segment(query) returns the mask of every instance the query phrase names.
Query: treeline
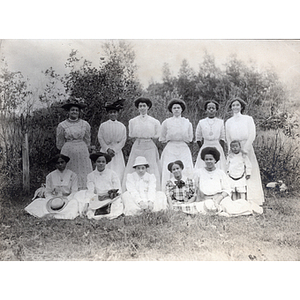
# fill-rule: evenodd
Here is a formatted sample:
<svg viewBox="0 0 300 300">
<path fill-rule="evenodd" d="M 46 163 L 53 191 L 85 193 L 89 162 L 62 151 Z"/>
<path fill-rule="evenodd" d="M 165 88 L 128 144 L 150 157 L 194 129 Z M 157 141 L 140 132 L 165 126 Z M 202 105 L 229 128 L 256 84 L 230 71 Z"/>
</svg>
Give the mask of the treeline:
<svg viewBox="0 0 300 300">
<path fill-rule="evenodd" d="M 8 190 L 18 192 L 22 185 L 21 143 L 23 132 L 28 131 L 30 150 L 31 185 L 34 189 L 44 182 L 46 174 L 50 171 L 47 165 L 48 160 L 58 151 L 55 145 L 55 134 L 58 123 L 65 119 L 67 115 L 59 106 L 69 95 L 84 99 L 87 107 L 83 112 L 81 117 L 90 123 L 92 130 L 92 145 L 99 147 L 97 136 L 99 126 L 106 118 L 104 107 L 105 102 L 121 98 L 126 99 L 124 108 L 118 119 L 127 126 L 129 120 L 137 114 L 132 100 L 141 95 L 148 96 L 153 100 L 153 106 L 148 113 L 161 121 L 170 116 L 166 108 L 167 102 L 174 97 L 182 98 L 187 104 L 187 111 L 183 114 L 191 120 L 195 131 L 197 123 L 205 114 L 203 107 L 204 102 L 209 99 L 214 99 L 220 102 L 219 116 L 226 120 L 230 115 L 228 108 L 228 100 L 235 96 L 239 96 L 248 102 L 247 113 L 254 117 L 258 128 L 268 129 L 267 120 L 273 126 L 270 120 L 281 104 L 287 101 L 284 88 L 273 70 L 259 70 L 253 62 L 246 64 L 233 56 L 229 57 L 227 62 L 221 67 L 217 67 L 213 56 L 206 53 L 197 71 L 190 67 L 187 60 L 183 60 L 179 71 L 177 75 L 172 74 L 170 66 L 165 63 L 162 68 L 162 83 L 151 82 L 146 89 L 142 87 L 136 75 L 135 52 L 131 45 L 125 41 L 112 41 L 104 44 L 102 51 L 104 55 L 99 57 L 99 63 L 97 67 L 82 57 L 78 57 L 78 52 L 74 49 L 70 54 L 65 64 L 66 71 L 65 75 L 58 74 L 52 67 L 42 72 L 48 82 L 44 90 L 38 94 L 39 103 L 44 107 L 37 109 L 33 109 L 33 93 L 29 90 L 25 80 L 20 73 L 9 72 L 8 68 L 3 69 L 0 75 L 1 109 L 1 175 L 5 180 L 0 187 L 2 191 Z M 132 141 L 128 140 L 124 149 L 125 159 L 129 156 Z M 198 150 L 196 146 L 190 145 L 194 156 Z M 21 122 L 20 112 L 23 112 L 23 122 Z"/>
</svg>

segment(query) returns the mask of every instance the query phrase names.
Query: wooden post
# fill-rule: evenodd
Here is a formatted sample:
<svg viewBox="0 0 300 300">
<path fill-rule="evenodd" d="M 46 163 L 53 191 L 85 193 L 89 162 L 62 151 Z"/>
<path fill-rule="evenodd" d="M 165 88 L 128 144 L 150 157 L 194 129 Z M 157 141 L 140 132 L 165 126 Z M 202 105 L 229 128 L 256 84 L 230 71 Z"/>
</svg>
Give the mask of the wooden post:
<svg viewBox="0 0 300 300">
<path fill-rule="evenodd" d="M 29 194 L 30 190 L 30 184 L 29 165 L 29 151 L 28 136 L 27 121 L 27 117 L 26 117 L 25 121 L 22 113 L 21 117 L 21 121 L 22 141 L 22 157 L 23 177 L 23 191 L 27 194 Z"/>
</svg>

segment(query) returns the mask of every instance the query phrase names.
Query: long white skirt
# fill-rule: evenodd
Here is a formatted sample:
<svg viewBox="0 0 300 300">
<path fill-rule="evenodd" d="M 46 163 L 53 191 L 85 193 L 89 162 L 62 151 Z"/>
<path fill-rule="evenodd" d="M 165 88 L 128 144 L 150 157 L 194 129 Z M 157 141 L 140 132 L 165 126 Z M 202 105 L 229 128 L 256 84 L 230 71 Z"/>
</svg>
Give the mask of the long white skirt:
<svg viewBox="0 0 300 300">
<path fill-rule="evenodd" d="M 122 194 L 122 197 L 124 205 L 124 215 L 127 216 L 138 215 L 142 213 L 143 211 L 139 204 L 139 200 L 132 196 L 131 192 L 126 191 L 126 192 Z M 159 191 L 157 191 L 155 200 L 153 203 L 153 212 L 157 212 L 158 211 L 167 209 L 168 205 L 167 201 L 166 196 L 163 192 Z"/>
<path fill-rule="evenodd" d="M 156 179 L 156 190 L 161 190 L 161 185 L 160 181 L 161 173 L 161 169 L 158 150 L 154 142 L 150 139 L 145 140 L 143 139 L 136 139 L 132 147 L 128 161 L 124 173 L 122 185 L 122 191 L 126 191 L 126 184 L 127 174 L 133 173 L 135 170 L 133 167 L 136 157 L 141 156 L 145 157 L 149 163 L 149 167 L 147 172 L 155 175 Z"/>
<path fill-rule="evenodd" d="M 216 163 L 216 167 L 223 170 L 226 174 L 226 160 L 224 152 L 222 147 L 219 142 L 219 140 L 207 141 L 209 140 L 204 140 L 204 142 L 199 151 L 195 165 L 195 169 L 205 168 L 205 164 L 204 162 L 201 158 L 201 151 L 206 147 L 215 147 L 220 153 L 220 160 Z"/>
<path fill-rule="evenodd" d="M 86 189 L 87 175 L 93 171 L 91 161 L 89 157 L 89 153 L 87 145 L 84 141 L 79 141 L 76 140 L 67 142 L 62 146 L 61 153 L 71 158 L 67 165 L 67 168 L 76 173 L 78 177 L 78 185 L 79 189 Z"/>
<path fill-rule="evenodd" d="M 167 181 L 171 179 L 172 175 L 167 168 L 168 164 L 177 160 L 181 160 L 182 161 L 184 165 L 184 169 L 182 173 L 189 178 L 193 178 L 193 164 L 191 152 L 188 146 L 185 142 L 181 141 L 169 141 L 163 151 L 161 156 L 162 176 L 161 185 L 162 183 L 162 190 L 165 191 L 165 189 Z"/>
</svg>

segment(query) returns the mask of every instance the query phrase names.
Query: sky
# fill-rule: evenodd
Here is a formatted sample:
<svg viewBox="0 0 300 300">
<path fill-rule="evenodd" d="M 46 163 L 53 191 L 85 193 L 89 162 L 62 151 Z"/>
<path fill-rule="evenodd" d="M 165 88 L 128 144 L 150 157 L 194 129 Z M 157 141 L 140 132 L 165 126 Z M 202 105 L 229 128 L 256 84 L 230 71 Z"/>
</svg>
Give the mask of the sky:
<svg viewBox="0 0 300 300">
<path fill-rule="evenodd" d="M 137 75 L 145 88 L 151 80 L 160 82 L 162 78 L 162 67 L 164 63 L 168 63 L 174 75 L 177 75 L 183 59 L 186 59 L 192 68 L 197 71 L 200 63 L 202 62 L 205 51 L 214 56 L 216 65 L 221 67 L 224 64 L 231 54 L 236 54 L 238 58 L 247 63 L 250 59 L 255 61 L 260 69 L 271 66 L 275 69 L 282 81 L 293 86 L 300 84 L 300 40 L 246 40 L 238 39 L 234 40 L 222 39 L 208 40 L 210 39 L 149 39 L 145 40 L 141 39 L 135 39 L 133 40 L 128 40 L 133 46 L 136 56 L 136 63 L 138 67 Z M 64 64 L 68 56 L 72 49 L 79 50 L 78 54 L 88 60 L 92 61 L 96 67 L 99 61 L 99 57 L 103 55 L 102 45 L 105 40 L 89 39 L 61 39 L 57 40 L 51 39 L 5 39 L 1 41 L 0 55 L 7 61 L 9 70 L 14 71 L 21 71 L 23 75 L 29 78 L 33 87 L 41 87 L 43 84 L 43 76 L 40 72 L 52 66 L 59 73 L 65 73 Z"/>
</svg>

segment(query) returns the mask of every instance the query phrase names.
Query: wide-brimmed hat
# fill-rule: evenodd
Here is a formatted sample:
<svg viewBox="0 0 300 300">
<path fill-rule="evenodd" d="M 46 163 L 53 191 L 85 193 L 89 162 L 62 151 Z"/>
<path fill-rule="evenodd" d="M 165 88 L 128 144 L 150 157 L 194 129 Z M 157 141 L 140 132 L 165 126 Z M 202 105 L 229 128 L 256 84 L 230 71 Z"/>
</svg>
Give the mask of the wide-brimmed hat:
<svg viewBox="0 0 300 300">
<path fill-rule="evenodd" d="M 143 165 L 147 167 L 148 169 L 149 165 L 149 164 L 146 158 L 142 156 L 138 156 L 138 158 L 137 156 L 133 165 L 133 168 L 135 168 L 135 167 Z"/>
<path fill-rule="evenodd" d="M 126 99 L 119 99 L 113 102 L 106 102 L 105 104 L 105 108 L 107 112 L 112 111 L 110 110 L 114 110 L 118 111 L 122 109 L 123 109 L 123 104 L 125 100 Z"/>
<path fill-rule="evenodd" d="M 213 100 L 207 100 L 206 102 L 205 100 L 204 106 L 204 110 L 208 109 L 207 108 L 207 105 L 210 103 L 214 103 L 216 106 L 216 110 L 220 109 L 219 108 L 219 103 L 217 101 Z"/>
<path fill-rule="evenodd" d="M 179 99 L 174 99 L 170 100 L 167 106 L 167 107 L 170 112 L 172 112 L 172 108 L 174 104 L 179 104 L 181 106 L 182 110 L 182 113 L 186 108 L 186 104 L 183 100 Z"/>
<path fill-rule="evenodd" d="M 61 107 L 65 109 L 66 110 L 70 110 L 70 108 L 74 106 L 80 108 L 78 109 L 82 109 L 86 107 L 86 105 L 83 100 L 83 99 L 75 97 L 71 96 L 73 97 L 69 97 L 69 98 Z"/>
<path fill-rule="evenodd" d="M 54 197 L 50 199 L 49 199 L 46 204 L 47 211 L 50 213 L 56 213 L 61 211 L 65 208 L 68 203 L 68 202 L 67 198 L 61 197 Z"/>
<path fill-rule="evenodd" d="M 68 163 L 70 159 L 68 156 L 64 155 L 59 153 L 60 154 L 57 154 L 52 158 L 51 159 L 48 163 L 51 164 L 53 163 L 56 164 L 59 158 L 63 159 L 66 163 Z"/>
<path fill-rule="evenodd" d="M 234 97 L 234 98 L 230 100 L 229 104 L 228 108 L 229 106 L 229 110 L 231 107 L 233 102 L 237 101 L 240 102 L 241 106 L 241 111 L 242 113 L 245 109 L 245 108 L 247 105 L 246 101 L 245 101 L 242 99 L 238 97 Z"/>
<path fill-rule="evenodd" d="M 184 169 L 184 165 L 182 161 L 180 160 L 176 160 L 178 161 L 170 162 L 167 167 L 167 168 L 172 174 L 172 168 L 174 164 L 176 164 L 180 166 L 182 170 Z"/>
<path fill-rule="evenodd" d="M 96 195 L 90 200 L 89 204 L 89 208 L 93 210 L 95 210 L 101 208 L 110 204 L 117 200 L 119 197 L 118 193 L 114 198 L 110 198 L 109 194 L 107 193 L 100 195 Z"/>
<path fill-rule="evenodd" d="M 152 101 L 148 98 L 144 97 L 141 97 L 137 98 L 134 102 L 135 105 L 138 109 L 139 103 L 146 103 L 149 108 L 149 110 L 152 106 Z"/>
<path fill-rule="evenodd" d="M 90 159 L 94 162 L 99 158 L 97 157 L 104 156 L 106 160 L 106 163 L 108 163 L 112 160 L 111 156 L 106 153 L 102 152 L 98 152 L 90 154 Z"/>
<path fill-rule="evenodd" d="M 214 147 L 205 147 L 201 152 L 201 159 L 204 160 L 205 156 L 205 155 L 209 154 L 213 155 L 213 156 L 217 163 L 218 162 L 220 158 L 220 152 Z"/>
</svg>

